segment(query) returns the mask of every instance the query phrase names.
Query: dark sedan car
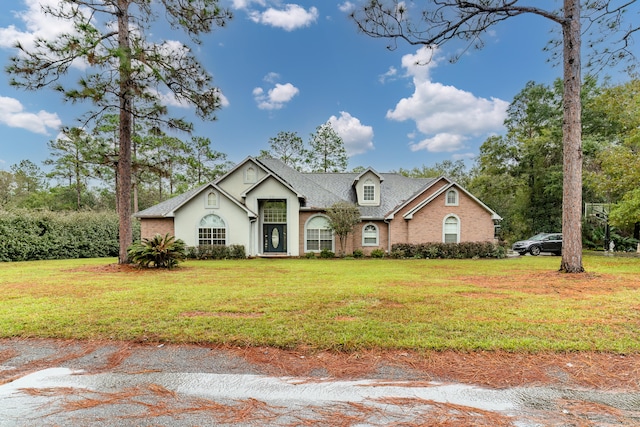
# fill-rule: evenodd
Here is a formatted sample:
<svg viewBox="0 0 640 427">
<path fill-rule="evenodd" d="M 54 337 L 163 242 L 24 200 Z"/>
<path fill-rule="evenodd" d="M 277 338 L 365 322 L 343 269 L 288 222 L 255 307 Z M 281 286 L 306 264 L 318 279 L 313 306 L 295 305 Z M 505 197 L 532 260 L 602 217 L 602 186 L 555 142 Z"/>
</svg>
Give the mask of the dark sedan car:
<svg viewBox="0 0 640 427">
<path fill-rule="evenodd" d="M 513 251 L 517 252 L 521 255 L 525 255 L 528 251 L 531 255 L 536 256 L 543 252 L 549 252 L 559 256 L 562 251 L 562 234 L 558 233 L 540 233 L 526 240 L 515 242 L 512 247 Z"/>
</svg>

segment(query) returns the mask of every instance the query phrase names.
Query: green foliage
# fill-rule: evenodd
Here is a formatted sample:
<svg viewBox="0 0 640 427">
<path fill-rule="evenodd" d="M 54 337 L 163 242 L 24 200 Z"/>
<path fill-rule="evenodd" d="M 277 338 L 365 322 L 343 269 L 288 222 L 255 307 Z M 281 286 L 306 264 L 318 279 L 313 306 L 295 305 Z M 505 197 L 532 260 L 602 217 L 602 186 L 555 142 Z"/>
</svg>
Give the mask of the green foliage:
<svg viewBox="0 0 640 427">
<path fill-rule="evenodd" d="M 269 139 L 270 150 L 262 153 L 263 156 L 279 159 L 287 165 L 299 171 L 303 169 L 304 163 L 306 163 L 309 154 L 305 148 L 302 138 L 295 132 L 288 132 L 280 131 L 277 136 Z"/>
<path fill-rule="evenodd" d="M 231 245 L 227 246 L 223 245 L 200 245 L 193 247 L 188 247 L 186 256 L 188 259 L 209 260 L 238 259 L 247 259 L 245 248 L 243 245 Z"/>
<path fill-rule="evenodd" d="M 399 258 L 415 258 L 419 259 L 423 258 L 432 259 L 459 259 L 496 258 L 500 259 L 506 257 L 506 248 L 504 245 L 487 242 L 440 243 L 438 242 L 432 242 L 420 244 L 394 244 L 392 247 L 392 256 Z"/>
<path fill-rule="evenodd" d="M 118 255 L 118 218 L 116 214 L 104 212 L 60 212 L 15 210 L 0 212 L 0 261 L 22 261 L 52 259 L 110 257 Z M 140 236 L 139 224 L 134 222 L 134 236 Z"/>
<path fill-rule="evenodd" d="M 307 259 L 315 259 L 317 258 L 316 253 L 312 252 L 306 252 L 304 256 Z"/>
<path fill-rule="evenodd" d="M 332 251 L 328 249 L 323 249 L 320 253 L 320 258 L 333 258 L 335 257 L 335 253 Z"/>
<path fill-rule="evenodd" d="M 338 237 L 340 246 L 340 253 L 344 256 L 347 235 L 351 233 L 355 225 L 359 223 L 361 219 L 358 207 L 352 203 L 346 202 L 337 202 L 327 209 L 326 214 L 329 220 L 329 226 Z"/>
<path fill-rule="evenodd" d="M 313 172 L 341 172 L 346 171 L 348 163 L 348 158 L 343 140 L 335 131 L 332 127 L 329 122 L 317 127 L 315 133 L 311 134 L 309 142 L 310 149 L 308 151 L 308 162 Z"/>
<path fill-rule="evenodd" d="M 142 241 L 134 242 L 128 249 L 129 260 L 133 263 L 141 267 L 145 267 L 166 268 L 170 269 L 176 266 L 180 262 L 185 260 L 186 256 L 186 247 L 184 242 L 168 233 L 164 236 L 157 234 L 152 239 L 142 239 Z"/>
<path fill-rule="evenodd" d="M 385 254 L 385 251 L 383 250 L 384 249 L 378 248 L 371 251 L 370 256 L 373 258 L 384 258 Z"/>
<path fill-rule="evenodd" d="M 364 257 L 364 253 L 362 249 L 358 248 L 357 248 L 355 249 L 354 250 L 352 256 L 357 259 L 363 258 Z"/>
</svg>

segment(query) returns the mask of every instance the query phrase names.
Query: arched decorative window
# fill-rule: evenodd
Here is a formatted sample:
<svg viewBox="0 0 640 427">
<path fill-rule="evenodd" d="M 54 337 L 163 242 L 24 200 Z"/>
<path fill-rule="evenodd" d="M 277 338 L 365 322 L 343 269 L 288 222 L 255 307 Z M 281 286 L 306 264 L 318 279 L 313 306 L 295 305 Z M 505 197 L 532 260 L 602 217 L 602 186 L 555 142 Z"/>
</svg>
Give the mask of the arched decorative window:
<svg viewBox="0 0 640 427">
<path fill-rule="evenodd" d="M 321 215 L 317 215 L 308 220 L 305 226 L 305 252 L 317 252 L 326 249 L 333 251 L 334 245 L 333 232 L 330 228 L 328 218 Z"/>
<path fill-rule="evenodd" d="M 248 183 L 255 183 L 257 180 L 257 174 L 255 168 L 251 166 L 249 166 L 245 171 L 245 182 Z"/>
<path fill-rule="evenodd" d="M 447 191 L 446 196 L 446 203 L 444 203 L 448 206 L 457 206 L 458 204 L 458 193 L 455 189 L 451 189 Z"/>
<path fill-rule="evenodd" d="M 363 199 L 366 203 L 368 201 L 370 202 L 375 201 L 375 185 L 371 180 L 367 180 L 364 185 L 363 188 Z"/>
<path fill-rule="evenodd" d="M 218 196 L 216 192 L 214 191 L 208 191 L 210 192 L 206 193 L 206 197 L 205 204 L 206 208 L 217 208 L 218 206 Z"/>
<path fill-rule="evenodd" d="M 377 226 L 373 224 L 368 224 L 363 227 L 362 238 L 362 246 L 378 246 L 379 242 L 379 231 Z"/>
<path fill-rule="evenodd" d="M 443 243 L 459 243 L 460 239 L 460 221 L 458 217 L 454 215 L 450 215 L 444 219 L 443 226 Z"/>
<path fill-rule="evenodd" d="M 204 216 L 199 224 L 198 233 L 198 245 L 226 245 L 227 228 L 223 219 L 216 215 L 212 214 Z"/>
</svg>

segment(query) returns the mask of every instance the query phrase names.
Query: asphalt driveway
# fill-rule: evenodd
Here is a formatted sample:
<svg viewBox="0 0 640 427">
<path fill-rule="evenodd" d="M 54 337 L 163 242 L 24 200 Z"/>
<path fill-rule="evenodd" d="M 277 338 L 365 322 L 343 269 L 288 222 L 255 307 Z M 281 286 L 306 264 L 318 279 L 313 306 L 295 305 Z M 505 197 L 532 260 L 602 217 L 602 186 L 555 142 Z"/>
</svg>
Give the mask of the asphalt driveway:
<svg viewBox="0 0 640 427">
<path fill-rule="evenodd" d="M 137 344 L 117 342 L 66 341 L 17 339 L 0 341 L 0 426 L 374 426 L 599 426 L 640 425 L 639 357 L 627 357 L 621 378 L 631 377 L 618 386 L 576 384 L 566 380 L 577 366 L 563 359 L 545 368 L 553 382 L 520 381 L 511 386 L 489 387 L 481 381 L 456 381 L 441 372 L 429 372 L 416 359 L 429 356 L 399 353 L 402 363 L 393 363 L 379 356 L 363 357 L 354 354 L 294 353 L 270 349 L 221 348 L 191 345 Z M 471 362 L 471 357 L 456 356 L 456 364 Z M 604 366 L 603 359 L 592 359 Z M 526 376 L 526 369 L 520 369 L 521 376 Z"/>
</svg>

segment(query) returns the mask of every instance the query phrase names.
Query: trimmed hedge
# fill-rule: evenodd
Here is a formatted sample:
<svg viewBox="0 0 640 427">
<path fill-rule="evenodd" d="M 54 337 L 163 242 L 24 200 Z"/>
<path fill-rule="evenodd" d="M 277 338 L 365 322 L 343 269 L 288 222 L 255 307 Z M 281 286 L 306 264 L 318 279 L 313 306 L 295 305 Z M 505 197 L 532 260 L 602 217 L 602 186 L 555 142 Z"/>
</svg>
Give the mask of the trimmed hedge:
<svg viewBox="0 0 640 427">
<path fill-rule="evenodd" d="M 110 212 L 58 212 L 17 210 L 0 212 L 0 261 L 21 261 L 55 259 L 90 258 L 103 257 L 117 257 L 119 248 L 118 235 L 118 215 Z M 138 221 L 133 221 L 134 239 L 140 239 L 140 229 Z"/>
<path fill-rule="evenodd" d="M 461 259 L 484 258 L 506 258 L 506 246 L 490 242 L 441 243 L 433 242 L 432 243 L 412 244 L 393 244 L 392 249 L 391 256 L 395 258 L 413 258 L 436 259 Z"/>
<path fill-rule="evenodd" d="M 187 247 L 186 252 L 187 259 L 195 259 L 202 260 L 211 259 L 215 260 L 226 259 L 246 259 L 246 253 L 244 245 L 232 245 L 228 246 L 220 245 L 202 245 L 194 247 Z"/>
</svg>

